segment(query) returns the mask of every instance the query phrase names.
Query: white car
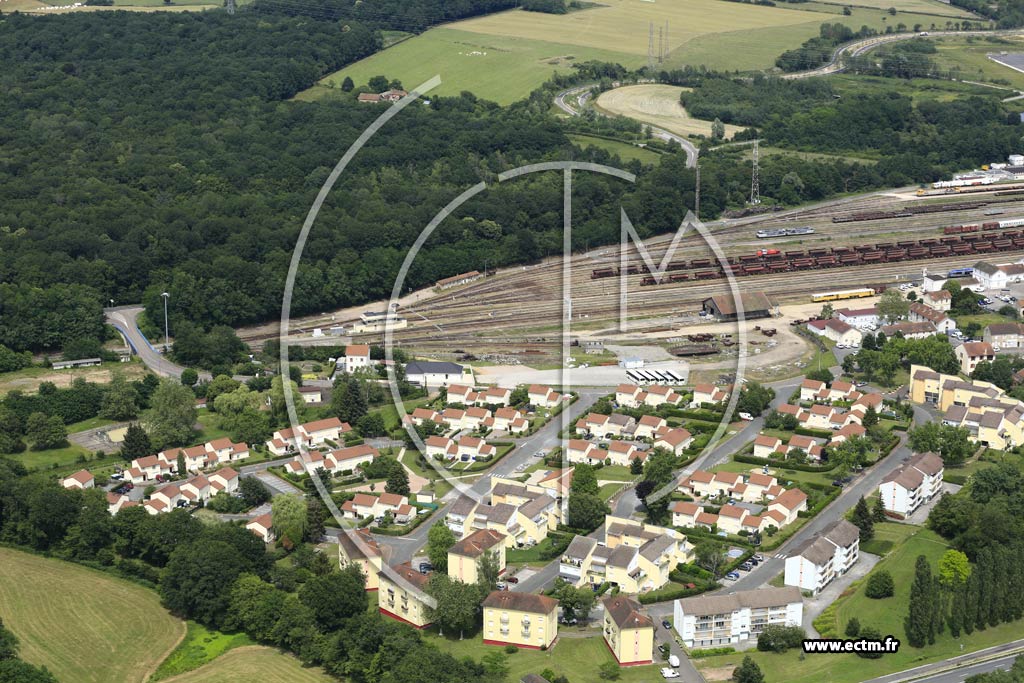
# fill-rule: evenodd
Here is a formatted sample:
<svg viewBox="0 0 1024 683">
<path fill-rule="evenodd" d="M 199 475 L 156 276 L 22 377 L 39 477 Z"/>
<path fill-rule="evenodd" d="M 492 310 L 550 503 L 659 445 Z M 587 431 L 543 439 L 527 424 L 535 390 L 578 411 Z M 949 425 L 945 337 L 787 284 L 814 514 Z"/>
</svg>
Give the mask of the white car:
<svg viewBox="0 0 1024 683">
<path fill-rule="evenodd" d="M 663 678 L 668 679 L 678 678 L 680 673 L 670 668 L 666 667 L 661 669 L 661 674 Z"/>
<path fill-rule="evenodd" d="M 737 413 L 741 420 L 747 421 L 751 421 L 754 419 L 752 415 L 748 413 L 744 412 Z"/>
<path fill-rule="evenodd" d="M 836 349 L 843 349 L 847 348 L 845 344 L 836 344 Z"/>
</svg>

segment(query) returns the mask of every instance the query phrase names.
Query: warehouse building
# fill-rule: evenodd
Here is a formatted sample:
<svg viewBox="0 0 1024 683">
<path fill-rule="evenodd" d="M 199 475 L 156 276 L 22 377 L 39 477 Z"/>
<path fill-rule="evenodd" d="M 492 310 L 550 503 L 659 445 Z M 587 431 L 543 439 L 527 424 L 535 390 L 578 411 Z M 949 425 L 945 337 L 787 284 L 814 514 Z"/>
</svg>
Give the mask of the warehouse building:
<svg viewBox="0 0 1024 683">
<path fill-rule="evenodd" d="M 723 322 L 736 321 L 739 317 L 735 299 L 732 294 L 709 297 L 702 302 L 702 310 Z M 743 313 L 743 318 L 748 320 L 771 317 L 773 308 L 772 303 L 762 291 L 741 294 Z"/>
</svg>

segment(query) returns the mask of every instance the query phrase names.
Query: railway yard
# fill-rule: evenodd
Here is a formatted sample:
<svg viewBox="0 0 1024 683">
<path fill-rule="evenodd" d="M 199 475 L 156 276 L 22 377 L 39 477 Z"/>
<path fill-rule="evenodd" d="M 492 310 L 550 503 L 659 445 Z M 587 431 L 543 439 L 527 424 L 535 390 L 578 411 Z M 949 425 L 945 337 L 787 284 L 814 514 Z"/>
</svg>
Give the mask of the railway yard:
<svg viewBox="0 0 1024 683">
<path fill-rule="evenodd" d="M 727 262 L 722 264 L 696 231 L 683 236 L 662 277 L 651 274 L 634 245 L 627 248 L 626 275 L 629 322 L 627 331 L 618 330 L 621 250 L 616 244 L 574 255 L 569 266 L 572 294 L 572 335 L 636 344 L 651 343 L 667 348 L 683 339 L 693 326 L 709 322 L 698 315 L 704 298 L 729 292 L 727 272 L 740 293 L 764 291 L 778 307 L 782 317 L 803 315 L 811 294 L 828 290 L 870 287 L 880 289 L 921 276 L 924 270 L 944 273 L 973 263 L 993 253 L 1003 262 L 1024 256 L 1024 227 L 1015 227 L 1015 219 L 1024 218 L 1024 195 L 994 191 L 963 196 L 915 197 L 912 192 L 878 193 L 809 208 L 708 224 L 709 229 Z M 499 270 L 496 274 L 444 292 L 424 293 L 399 308 L 398 314 L 409 321 L 408 327 L 394 331 L 395 343 L 421 354 L 447 359 L 474 358 L 495 363 L 552 366 L 561 356 L 562 260 L 553 258 L 534 265 Z M 645 242 L 653 263 L 659 265 L 673 235 L 661 235 Z M 810 226 L 812 234 L 759 239 L 757 231 Z M 274 333 L 266 328 L 241 332 L 251 344 Z M 723 360 L 720 355 L 700 359 L 708 364 Z M 299 327 L 318 325 L 318 319 L 305 319 Z M 735 324 L 721 324 L 722 333 L 735 329 Z"/>
</svg>

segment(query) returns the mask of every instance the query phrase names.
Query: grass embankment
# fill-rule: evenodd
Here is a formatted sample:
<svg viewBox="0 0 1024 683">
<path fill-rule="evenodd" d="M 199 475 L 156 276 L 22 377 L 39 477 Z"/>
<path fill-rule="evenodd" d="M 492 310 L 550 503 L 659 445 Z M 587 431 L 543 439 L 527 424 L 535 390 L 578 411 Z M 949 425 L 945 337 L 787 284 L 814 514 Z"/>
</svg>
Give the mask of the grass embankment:
<svg viewBox="0 0 1024 683">
<path fill-rule="evenodd" d="M 21 642 L 20 656 L 30 663 L 45 666 L 62 682 L 87 683 L 142 683 L 185 633 L 184 623 L 171 615 L 161 606 L 157 592 L 82 566 L 0 547 L 0 616 Z"/>
<path fill-rule="evenodd" d="M 1013 640 L 1020 635 L 1021 621 L 979 631 L 954 640 L 947 631 L 937 637 L 935 644 L 922 648 L 913 648 L 903 642 L 899 651 L 876 660 L 863 659 L 851 654 L 807 655 L 802 658 L 798 649 L 779 654 L 753 651 L 707 658 L 699 661 L 698 665 L 709 681 L 724 681 L 747 653 L 754 658 L 768 681 L 794 683 L 853 683 L 949 658 L 961 654 L 960 644 L 964 646 L 963 652 L 970 652 Z M 925 528 L 893 523 L 876 524 L 876 539 L 865 547 L 875 551 L 883 544 L 892 550 L 872 571 L 888 570 L 892 575 L 896 586 L 896 594 L 889 599 L 873 600 L 864 595 L 866 581 L 862 580 L 846 591 L 815 623 L 819 631 L 831 628 L 840 638 L 848 620 L 856 615 L 862 626 L 870 625 L 905 642 L 904 619 L 908 612 L 910 586 L 913 579 L 916 557 L 926 555 L 935 571 L 938 560 L 948 547 L 945 541 Z"/>
</svg>

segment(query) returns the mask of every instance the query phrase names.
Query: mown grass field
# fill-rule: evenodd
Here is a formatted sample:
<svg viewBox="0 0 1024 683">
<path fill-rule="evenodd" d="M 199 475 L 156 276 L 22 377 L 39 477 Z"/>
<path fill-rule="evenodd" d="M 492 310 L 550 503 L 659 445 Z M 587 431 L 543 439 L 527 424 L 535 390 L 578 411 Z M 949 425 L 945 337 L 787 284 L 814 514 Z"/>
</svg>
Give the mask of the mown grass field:
<svg viewBox="0 0 1024 683">
<path fill-rule="evenodd" d="M 321 87 L 299 95 L 299 99 L 308 99 L 307 95 L 330 94 L 323 86 L 339 86 L 345 77 L 351 77 L 356 85 L 363 85 L 374 75 L 386 75 L 389 79 L 398 78 L 409 89 L 439 74 L 443 83 L 429 95 L 457 95 L 466 89 L 482 97 L 505 105 L 522 98 L 557 71 L 568 72 L 575 61 L 599 60 L 623 63 L 631 67 L 640 67 L 647 58 L 609 49 L 592 48 L 555 41 L 549 42 L 502 35 L 490 35 L 454 29 L 447 26 L 433 29 L 419 36 L 406 40 L 330 75 L 321 81 Z"/>
<path fill-rule="evenodd" d="M 812 2 L 793 6 L 797 9 L 707 0 L 668 3 L 639 0 L 603 0 L 600 6 L 563 15 L 554 15 L 513 10 L 447 24 L 403 41 L 323 79 L 320 84 L 298 95 L 295 99 L 310 100 L 331 96 L 347 75 L 359 86 L 377 74 L 400 80 L 410 88 L 438 74 L 444 82 L 432 94 L 455 95 L 466 90 L 504 105 L 525 97 L 557 71 L 568 72 L 573 63 L 592 60 L 616 62 L 633 69 L 646 64 L 649 24 L 668 29 L 665 66 L 702 65 L 725 70 L 772 69 L 776 56 L 816 35 L 823 22 L 841 22 L 856 30 L 865 24 L 883 32 L 888 25 L 942 26 L 957 12 L 934 0 L 912 0 L 915 9 L 946 13 L 945 17 L 902 11 L 892 16 L 882 9 L 857 7 L 847 18 L 839 5 Z"/>
<path fill-rule="evenodd" d="M 142 683 L 185 633 L 184 623 L 170 615 L 161 605 L 156 592 L 96 571 L 58 560 L 0 547 L 0 616 L 21 642 L 20 656 L 30 663 L 46 666 L 60 681 L 70 683 Z"/>
<path fill-rule="evenodd" d="M 198 669 L 169 679 L 165 679 L 166 683 L 251 683 L 255 681 L 262 683 L 329 683 L 336 680 L 328 676 L 317 668 L 304 668 L 296 658 L 267 647 L 250 646 L 231 650 Z"/>
<path fill-rule="evenodd" d="M 712 122 L 690 116 L 680 102 L 680 97 L 684 89 L 676 86 L 655 84 L 644 84 L 621 87 L 604 92 L 597 99 L 596 104 L 599 109 L 608 113 L 628 117 L 664 128 L 676 134 L 685 136 L 702 135 L 710 137 Z M 730 138 L 743 128 L 730 124 L 725 124 L 725 138 Z"/>
<path fill-rule="evenodd" d="M 635 160 L 647 165 L 654 165 L 660 163 L 662 154 L 628 143 L 591 136 L 578 134 L 572 134 L 567 136 L 576 144 L 583 148 L 590 146 L 606 150 L 610 153 L 618 156 L 622 161 L 627 162 Z"/>
<path fill-rule="evenodd" d="M 848 619 L 856 615 L 862 624 L 876 627 L 885 635 L 892 635 L 901 640 L 900 651 L 875 660 L 862 659 L 852 654 L 807 655 L 801 660 L 799 650 L 791 650 L 783 654 L 767 653 L 753 651 L 697 660 L 697 664 L 709 682 L 724 681 L 747 653 L 752 656 L 763 672 L 766 681 L 785 681 L 789 683 L 855 683 L 890 673 L 942 660 L 961 654 L 960 643 L 964 645 L 964 652 L 979 650 L 1018 638 L 1021 631 L 1021 622 L 1005 624 L 953 640 L 947 631 L 937 637 L 935 644 L 922 648 L 913 648 L 906 644 L 903 620 L 908 611 L 909 592 L 917 556 L 923 554 L 931 560 L 934 572 L 938 560 L 947 547 L 945 541 L 932 532 L 920 527 L 910 527 L 915 533 L 905 538 L 873 571 L 888 570 L 896 582 L 896 595 L 882 600 L 871 600 L 864 595 L 865 582 L 861 582 L 856 589 L 840 599 L 835 613 L 840 635 Z M 895 531 L 887 534 L 894 538 L 905 535 Z"/>
<path fill-rule="evenodd" d="M 941 38 L 934 41 L 939 53 L 930 55 L 943 70 L 959 70 L 955 77 L 983 82 L 993 82 L 1003 86 L 1024 89 L 1024 73 L 991 60 L 987 55 L 1003 52 L 1015 53 L 1024 51 L 1024 41 L 1011 39 L 995 40 Z M 1013 94 L 1006 91 L 1006 96 Z"/>
<path fill-rule="evenodd" d="M 897 4 L 890 0 L 858 0 L 853 4 L 859 7 L 870 7 L 885 10 L 896 5 L 900 11 L 943 15 L 953 17 L 972 17 L 971 12 L 934 0 L 900 0 Z M 827 0 L 819 0 L 814 4 L 833 5 L 839 10 L 848 5 L 844 3 Z"/>
</svg>

